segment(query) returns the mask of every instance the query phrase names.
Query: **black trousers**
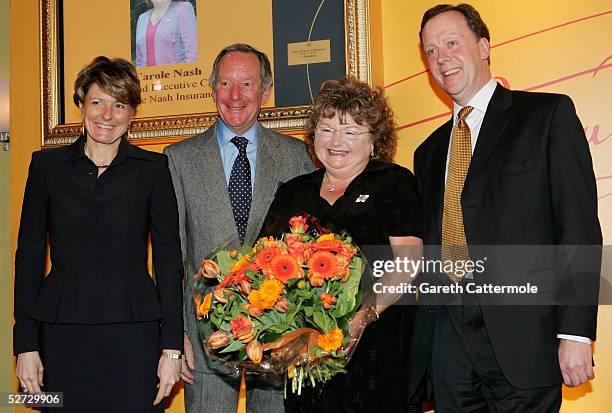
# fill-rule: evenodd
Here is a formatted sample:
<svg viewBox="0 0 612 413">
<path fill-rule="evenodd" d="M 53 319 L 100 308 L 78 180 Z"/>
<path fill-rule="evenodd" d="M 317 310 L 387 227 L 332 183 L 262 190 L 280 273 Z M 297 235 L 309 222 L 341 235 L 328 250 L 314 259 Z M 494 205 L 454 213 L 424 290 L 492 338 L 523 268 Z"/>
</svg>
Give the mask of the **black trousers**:
<svg viewBox="0 0 612 413">
<path fill-rule="evenodd" d="M 510 385 L 505 378 L 496 360 L 483 320 L 481 310 L 474 296 L 466 296 L 463 305 L 445 306 L 438 309 L 431 364 L 431 373 L 436 413 L 503 413 L 507 412 L 536 413 L 551 413 L 559 411 L 562 399 L 560 385 L 549 387 L 530 389 L 518 389 Z"/>
</svg>

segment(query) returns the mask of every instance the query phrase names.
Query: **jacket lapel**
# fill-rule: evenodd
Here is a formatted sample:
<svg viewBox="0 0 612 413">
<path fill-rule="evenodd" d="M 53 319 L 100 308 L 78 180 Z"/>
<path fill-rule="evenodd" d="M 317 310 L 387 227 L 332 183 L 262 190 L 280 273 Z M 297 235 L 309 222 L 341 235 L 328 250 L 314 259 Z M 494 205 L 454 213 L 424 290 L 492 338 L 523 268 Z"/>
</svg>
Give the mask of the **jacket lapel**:
<svg viewBox="0 0 612 413">
<path fill-rule="evenodd" d="M 452 117 L 449 121 L 436 131 L 436 135 L 434 139 L 435 145 L 432 149 L 431 154 L 431 160 L 428 171 L 430 175 L 429 179 L 431 187 L 431 203 L 430 213 L 434 215 L 432 220 L 437 226 L 435 233 L 441 240 L 442 215 L 445 184 L 445 179 L 446 165 L 452 128 Z"/>
<path fill-rule="evenodd" d="M 484 164 L 499 140 L 504 134 L 511 118 L 509 110 L 512 104 L 512 98 L 511 91 L 498 84 L 489 104 L 480 130 L 473 156 L 466 178 L 466 185 L 470 182 L 471 178 L 477 174 L 479 170 Z"/>
<path fill-rule="evenodd" d="M 269 205 L 271 200 L 276 192 L 278 185 L 276 170 L 277 161 L 275 157 L 275 139 L 266 129 L 259 125 L 255 183 L 246 234 L 245 239 L 245 243 L 253 243 L 258 235 Z"/>
<path fill-rule="evenodd" d="M 226 229 L 228 225 L 232 225 L 235 229 L 235 222 L 227 188 L 227 184 L 216 134 L 216 122 L 202 136 L 198 153 L 199 161 L 198 160 L 199 170 L 193 173 L 201 173 L 206 184 L 199 188 L 202 199 L 214 199 L 214 201 L 203 203 L 206 205 L 216 204 L 217 208 L 213 208 L 215 214 L 212 218 L 220 228 Z M 238 239 L 237 229 L 235 236 Z"/>
</svg>

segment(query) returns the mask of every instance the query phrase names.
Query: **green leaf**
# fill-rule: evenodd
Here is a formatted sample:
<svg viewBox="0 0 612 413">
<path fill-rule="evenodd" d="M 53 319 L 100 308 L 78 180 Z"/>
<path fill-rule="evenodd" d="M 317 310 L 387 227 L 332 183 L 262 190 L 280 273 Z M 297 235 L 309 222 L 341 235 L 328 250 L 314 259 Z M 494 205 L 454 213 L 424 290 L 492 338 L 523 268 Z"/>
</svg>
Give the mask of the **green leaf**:
<svg viewBox="0 0 612 413">
<path fill-rule="evenodd" d="M 318 310 L 313 312 L 313 320 L 317 327 L 319 327 L 323 332 L 327 332 L 331 330 L 336 327 L 336 323 L 334 319 L 331 318 L 323 311 Z"/>
<path fill-rule="evenodd" d="M 351 260 L 350 269 L 350 275 L 348 279 L 344 284 L 344 287 L 338 296 L 338 300 L 335 306 L 330 313 L 336 318 L 339 318 L 349 313 L 354 310 L 357 304 L 357 295 L 359 290 L 359 286 L 363 269 L 363 263 L 360 257 L 356 256 Z"/>
<path fill-rule="evenodd" d="M 241 342 L 240 340 L 236 340 L 232 339 L 233 341 L 225 348 L 218 353 L 227 353 L 240 350 L 245 347 L 245 343 Z"/>
<path fill-rule="evenodd" d="M 219 251 L 216 256 L 216 261 L 221 271 L 221 274 L 226 274 L 230 272 L 233 265 L 236 261 L 230 257 L 230 255 L 229 251 Z"/>
</svg>

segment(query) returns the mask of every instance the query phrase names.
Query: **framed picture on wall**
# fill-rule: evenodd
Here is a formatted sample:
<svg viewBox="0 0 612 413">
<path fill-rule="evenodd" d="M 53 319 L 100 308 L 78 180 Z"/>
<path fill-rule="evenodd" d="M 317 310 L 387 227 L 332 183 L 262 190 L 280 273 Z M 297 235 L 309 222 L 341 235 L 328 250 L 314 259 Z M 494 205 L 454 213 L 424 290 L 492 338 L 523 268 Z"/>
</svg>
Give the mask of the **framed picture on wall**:
<svg viewBox="0 0 612 413">
<path fill-rule="evenodd" d="M 216 110 L 208 80 L 214 59 L 220 50 L 233 43 L 248 43 L 267 54 L 273 66 L 274 84 L 271 97 L 260 113 L 260 121 L 267 127 L 290 132 L 302 130 L 312 98 L 323 81 L 349 74 L 371 83 L 368 0 L 302 0 L 298 2 L 282 0 L 233 0 L 230 8 L 226 2 L 217 0 L 173 0 L 163 15 L 155 14 L 155 0 L 108 0 L 92 3 L 79 0 L 40 0 L 42 43 L 41 52 L 42 82 L 43 146 L 51 146 L 71 143 L 81 131 L 80 111 L 72 102 L 74 81 L 80 69 L 97 56 L 120 57 L 133 62 L 140 77 L 143 100 L 131 125 L 131 137 L 138 143 L 167 143 L 202 132 L 216 121 Z"/>
</svg>

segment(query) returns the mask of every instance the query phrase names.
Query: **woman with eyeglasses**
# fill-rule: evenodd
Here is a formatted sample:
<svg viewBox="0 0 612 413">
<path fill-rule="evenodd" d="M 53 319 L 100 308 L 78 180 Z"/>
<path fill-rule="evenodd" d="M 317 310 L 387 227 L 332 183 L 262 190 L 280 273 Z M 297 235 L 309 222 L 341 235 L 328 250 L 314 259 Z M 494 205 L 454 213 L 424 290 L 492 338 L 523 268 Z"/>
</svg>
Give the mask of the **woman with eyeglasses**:
<svg viewBox="0 0 612 413">
<path fill-rule="evenodd" d="M 279 235 L 281 222 L 294 215 L 304 213 L 317 217 L 323 226 L 330 224 L 337 230 L 346 230 L 358 245 L 405 246 L 420 254 L 422 245 L 420 204 L 417 199 L 415 178 L 409 170 L 391 162 L 396 148 L 396 135 L 392 111 L 380 88 L 373 90 L 369 85 L 352 77 L 347 77 L 337 80 L 325 81 L 314 101 L 308 122 L 306 140 L 310 154 L 319 161 L 322 167 L 314 172 L 294 178 L 279 188 L 265 220 L 261 235 Z M 405 411 L 408 404 L 403 386 L 406 382 L 408 340 L 411 329 L 412 313 L 408 308 L 390 305 L 393 300 L 383 298 L 377 301 L 371 292 L 372 279 L 361 279 L 365 302 L 353 317 L 349 329 L 353 337 L 363 334 L 346 369 L 347 374 L 338 374 L 325 384 L 302 389 L 302 395 L 287 394 L 286 410 L 293 412 L 380 412 Z"/>
</svg>

